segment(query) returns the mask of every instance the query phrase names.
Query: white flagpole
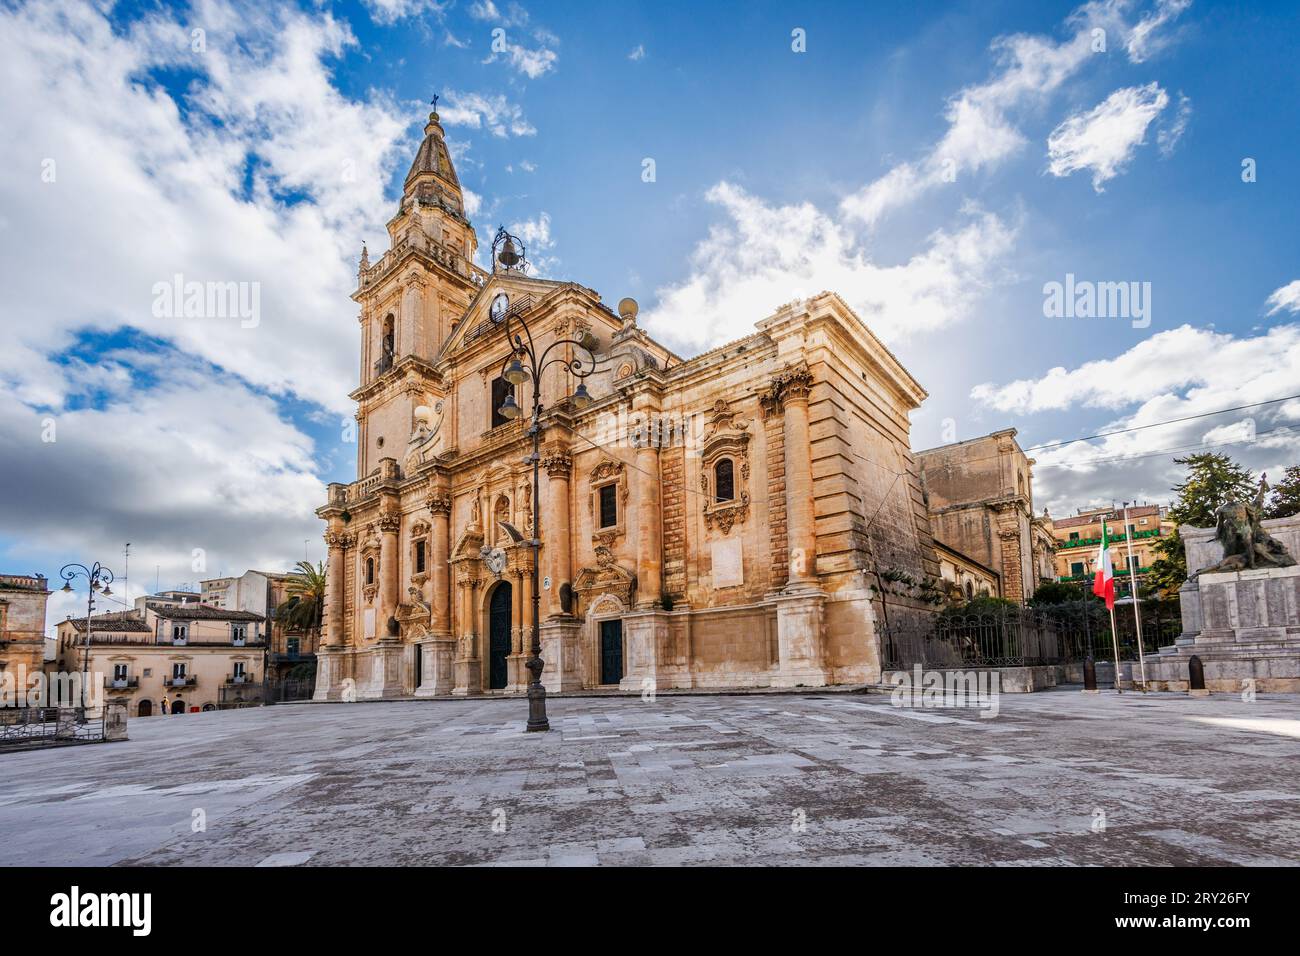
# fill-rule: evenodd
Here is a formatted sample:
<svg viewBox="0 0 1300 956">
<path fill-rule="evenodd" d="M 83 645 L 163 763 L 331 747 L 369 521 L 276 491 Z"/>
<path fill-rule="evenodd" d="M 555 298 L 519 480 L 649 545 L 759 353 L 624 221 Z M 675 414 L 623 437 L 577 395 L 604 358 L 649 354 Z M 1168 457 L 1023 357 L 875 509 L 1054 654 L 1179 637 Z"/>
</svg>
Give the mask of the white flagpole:
<svg viewBox="0 0 1300 956">
<path fill-rule="evenodd" d="M 1114 610 L 1112 606 L 1108 608 L 1111 628 L 1114 660 L 1114 673 L 1113 686 L 1117 693 L 1122 693 L 1120 687 L 1117 633 Z M 1099 555 L 1099 566 L 1104 567 L 1106 555 L 1109 551 L 1109 544 L 1105 520 L 1103 517 L 1102 522 L 1102 551 Z M 1112 581 L 1113 579 L 1113 566 L 1112 568 Z"/>
<path fill-rule="evenodd" d="M 1132 556 L 1133 548 L 1131 527 L 1129 523 L 1128 502 L 1124 502 L 1124 519 L 1125 537 L 1127 544 L 1127 560 L 1132 600 L 1134 609 L 1142 688 L 1146 689 L 1145 668 L 1138 588 L 1136 577 L 1136 570 Z"/>
</svg>

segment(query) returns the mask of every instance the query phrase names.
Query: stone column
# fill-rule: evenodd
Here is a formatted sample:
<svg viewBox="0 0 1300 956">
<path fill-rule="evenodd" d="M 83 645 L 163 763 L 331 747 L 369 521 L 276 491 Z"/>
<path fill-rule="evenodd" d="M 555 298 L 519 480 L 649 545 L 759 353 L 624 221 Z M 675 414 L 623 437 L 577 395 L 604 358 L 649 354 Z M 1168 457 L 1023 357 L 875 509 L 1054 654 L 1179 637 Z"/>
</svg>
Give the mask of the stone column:
<svg viewBox="0 0 1300 956">
<path fill-rule="evenodd" d="M 438 637 L 451 637 L 451 607 L 450 556 L 450 521 L 451 499 L 447 494 L 433 494 L 426 500 L 432 517 L 431 532 L 431 550 L 429 568 L 432 591 L 431 632 Z"/>
<path fill-rule="evenodd" d="M 389 638 L 388 621 L 396 613 L 398 605 L 398 578 L 399 574 L 398 533 L 400 526 L 400 517 L 397 513 L 389 511 L 381 514 L 377 522 L 381 533 L 380 544 L 379 616 L 376 629 L 381 639 Z"/>
<path fill-rule="evenodd" d="M 344 643 L 345 574 L 346 547 L 349 537 L 336 528 L 332 527 L 324 536 L 327 546 L 327 575 L 324 602 L 324 631 L 322 642 L 323 647 L 338 647 Z"/>
<path fill-rule="evenodd" d="M 565 583 L 572 583 L 571 551 L 572 547 L 570 512 L 570 481 L 572 470 L 572 458 L 561 450 L 556 449 L 544 456 L 542 464 L 548 476 L 546 503 L 542 509 L 545 535 L 551 546 L 545 548 L 546 558 L 543 574 L 551 578 L 551 590 L 543 594 L 546 616 L 550 618 L 563 614 L 559 598 L 560 590 Z M 531 605 L 525 609 L 531 613 Z"/>
<path fill-rule="evenodd" d="M 478 636 L 476 631 L 475 594 L 477 581 L 469 578 L 458 582 L 462 597 L 459 615 L 459 638 L 454 663 L 454 686 L 451 693 L 458 696 L 477 695 L 482 692 L 481 673 L 481 663 L 478 652 Z"/>
<path fill-rule="evenodd" d="M 785 373 L 777 382 L 784 411 L 784 451 L 788 549 L 790 558 L 789 587 L 808 587 L 816 584 L 816 538 L 808 402 L 812 376 L 805 367 Z"/>
<path fill-rule="evenodd" d="M 524 631 L 524 622 L 528 609 L 524 601 L 524 581 L 528 579 L 527 572 L 516 572 L 511 575 L 511 651 L 507 658 L 507 692 L 520 692 L 526 689 L 529 676 L 523 664 L 526 657 L 527 643 Z"/>
<path fill-rule="evenodd" d="M 512 587 L 511 591 L 512 603 L 511 611 L 512 619 L 511 637 L 512 645 L 511 653 L 517 655 L 522 654 L 526 648 L 523 635 L 525 607 L 523 602 L 524 580 L 527 576 L 526 574 L 516 573 L 511 582 Z"/>
<path fill-rule="evenodd" d="M 660 510 L 660 490 L 659 453 L 652 436 L 650 411 L 645 411 L 641 434 L 637 441 L 636 463 L 637 539 L 637 609 L 658 608 L 661 599 L 662 581 L 662 516 Z"/>
<path fill-rule="evenodd" d="M 451 694 L 454 686 L 455 641 L 452 634 L 451 611 L 452 590 L 449 559 L 451 497 L 442 491 L 435 488 L 425 500 L 431 515 L 429 569 L 431 597 L 430 636 L 417 646 L 417 651 L 422 654 L 421 683 L 414 693 L 418 697 L 430 697 Z"/>
<path fill-rule="evenodd" d="M 816 571 L 816 539 L 808 403 L 813 378 L 806 366 L 787 367 L 775 378 L 770 395 L 783 407 L 783 429 L 788 548 L 790 557 L 789 580 L 777 603 L 778 670 L 773 679 L 774 686 L 823 686 L 832 680 L 826 657 L 824 622 L 826 595 L 819 587 Z"/>
</svg>

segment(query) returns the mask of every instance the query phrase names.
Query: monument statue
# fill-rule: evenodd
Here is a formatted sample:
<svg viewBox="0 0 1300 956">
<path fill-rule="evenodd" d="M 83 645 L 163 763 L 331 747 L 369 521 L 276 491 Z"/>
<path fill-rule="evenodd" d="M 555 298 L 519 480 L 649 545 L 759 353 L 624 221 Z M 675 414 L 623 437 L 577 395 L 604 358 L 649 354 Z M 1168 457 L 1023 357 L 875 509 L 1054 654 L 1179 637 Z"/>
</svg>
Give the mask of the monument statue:
<svg viewBox="0 0 1300 956">
<path fill-rule="evenodd" d="M 1289 554 L 1284 545 L 1273 538 L 1261 525 L 1264 498 L 1268 489 L 1266 475 L 1262 475 L 1254 502 L 1228 500 L 1216 512 L 1216 539 L 1223 547 L 1223 558 L 1219 563 L 1203 569 L 1197 574 L 1235 572 L 1265 567 L 1288 567 L 1296 564 L 1295 558 Z"/>
</svg>

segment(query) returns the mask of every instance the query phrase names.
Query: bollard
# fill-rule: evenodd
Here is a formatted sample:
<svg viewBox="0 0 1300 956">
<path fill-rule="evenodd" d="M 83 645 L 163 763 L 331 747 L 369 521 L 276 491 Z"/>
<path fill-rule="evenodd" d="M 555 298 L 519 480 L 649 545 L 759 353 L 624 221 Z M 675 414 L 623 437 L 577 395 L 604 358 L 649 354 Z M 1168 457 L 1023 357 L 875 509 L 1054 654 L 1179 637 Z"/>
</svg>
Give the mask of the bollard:
<svg viewBox="0 0 1300 956">
<path fill-rule="evenodd" d="M 1084 693 L 1098 694 L 1096 669 L 1096 665 L 1090 654 L 1085 660 L 1083 667 L 1084 683 Z"/>
<path fill-rule="evenodd" d="M 1204 667 L 1199 655 L 1192 655 L 1188 661 L 1189 675 L 1189 696 L 1196 697 L 1204 697 L 1209 696 L 1209 691 L 1205 688 Z"/>
</svg>

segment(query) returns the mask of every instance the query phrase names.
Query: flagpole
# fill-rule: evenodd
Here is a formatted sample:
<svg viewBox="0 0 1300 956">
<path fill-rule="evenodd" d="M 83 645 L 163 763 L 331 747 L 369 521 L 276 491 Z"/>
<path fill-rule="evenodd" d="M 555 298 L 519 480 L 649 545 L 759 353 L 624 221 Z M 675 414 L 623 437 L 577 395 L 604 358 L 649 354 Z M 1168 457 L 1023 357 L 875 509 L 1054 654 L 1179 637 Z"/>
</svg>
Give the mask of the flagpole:
<svg viewBox="0 0 1300 956">
<path fill-rule="evenodd" d="M 1109 596 L 1106 595 L 1104 584 L 1105 573 L 1109 560 L 1109 540 L 1104 516 L 1102 522 L 1102 536 L 1098 556 L 1098 569 L 1093 591 L 1104 599 L 1108 609 L 1111 629 L 1114 660 L 1114 672 L 1113 687 L 1117 693 L 1122 693 L 1120 687 L 1117 631 L 1114 610 L 1114 578 L 1112 566 Z"/>
<path fill-rule="evenodd" d="M 1133 548 L 1131 527 L 1129 522 L 1128 505 L 1126 501 L 1123 508 L 1125 535 L 1125 539 L 1127 543 L 1126 562 L 1128 566 L 1131 594 L 1134 609 L 1142 689 L 1146 690 L 1145 668 L 1138 588 L 1136 577 L 1136 571 L 1132 554 Z"/>
<path fill-rule="evenodd" d="M 1114 688 L 1117 693 L 1122 693 L 1119 684 L 1119 660 L 1115 615 L 1113 606 L 1109 608 L 1109 613 L 1112 636 L 1114 659 Z"/>
</svg>

